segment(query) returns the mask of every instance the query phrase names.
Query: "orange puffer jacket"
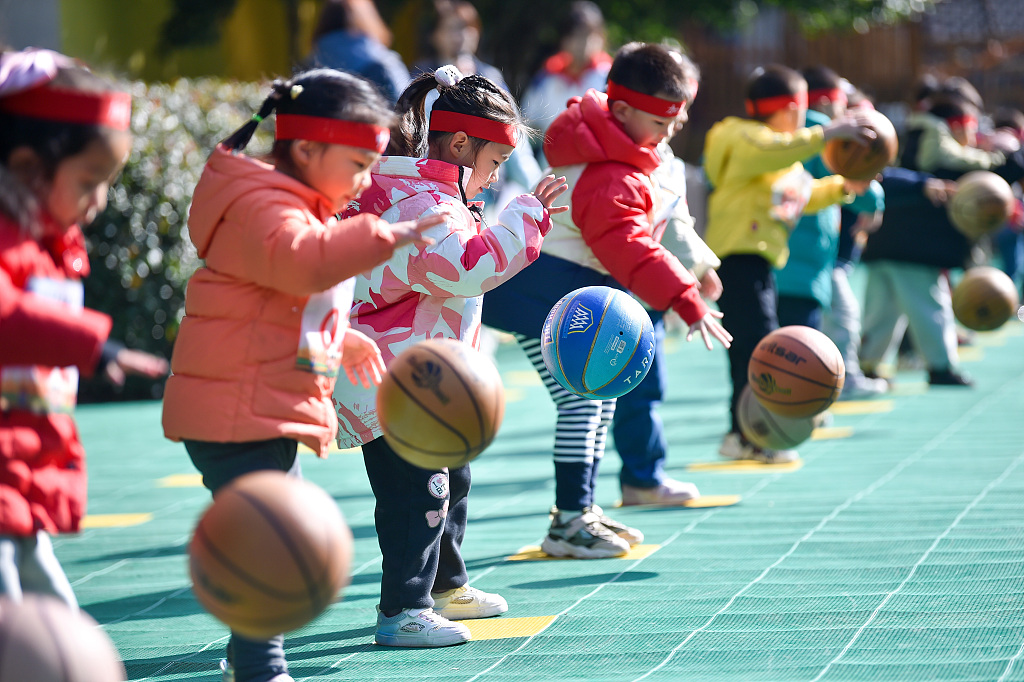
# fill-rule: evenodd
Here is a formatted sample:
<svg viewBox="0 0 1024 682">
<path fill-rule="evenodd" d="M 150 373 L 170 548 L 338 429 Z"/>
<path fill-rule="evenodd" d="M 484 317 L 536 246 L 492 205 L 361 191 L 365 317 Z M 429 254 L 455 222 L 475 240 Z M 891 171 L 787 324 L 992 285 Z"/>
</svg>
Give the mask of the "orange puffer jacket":
<svg viewBox="0 0 1024 682">
<path fill-rule="evenodd" d="M 197 270 L 187 285 L 186 312 L 177 337 L 164 399 L 163 426 L 167 438 L 220 442 L 243 442 L 285 437 L 294 438 L 324 457 L 338 427 L 331 400 L 335 379 L 305 371 L 297 366 L 303 310 L 310 296 L 326 290 L 390 258 L 395 242 L 383 221 L 369 215 L 338 222 L 328 199 L 312 188 L 255 159 L 217 147 L 196 186 L 189 218 L 189 234 L 206 266 Z"/>
</svg>

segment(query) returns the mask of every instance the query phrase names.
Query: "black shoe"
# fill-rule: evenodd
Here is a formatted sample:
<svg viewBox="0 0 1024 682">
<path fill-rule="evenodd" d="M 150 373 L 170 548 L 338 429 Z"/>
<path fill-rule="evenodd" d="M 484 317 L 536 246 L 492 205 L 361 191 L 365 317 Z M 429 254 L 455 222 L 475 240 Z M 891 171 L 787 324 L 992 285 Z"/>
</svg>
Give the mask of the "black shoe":
<svg viewBox="0 0 1024 682">
<path fill-rule="evenodd" d="M 934 385 L 957 386 L 962 386 L 969 387 L 974 385 L 973 380 L 968 377 L 953 370 L 944 370 L 940 371 L 929 371 L 929 384 Z"/>
</svg>

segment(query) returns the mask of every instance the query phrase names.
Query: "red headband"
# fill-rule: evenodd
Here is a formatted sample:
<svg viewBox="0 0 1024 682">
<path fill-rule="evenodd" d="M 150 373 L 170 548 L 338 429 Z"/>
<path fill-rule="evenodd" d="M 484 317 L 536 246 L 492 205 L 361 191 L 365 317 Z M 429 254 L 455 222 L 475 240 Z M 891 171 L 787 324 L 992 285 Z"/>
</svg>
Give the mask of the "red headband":
<svg viewBox="0 0 1024 682">
<path fill-rule="evenodd" d="M 430 114 L 429 131 L 446 132 L 464 132 L 469 136 L 501 144 L 516 146 L 518 134 L 517 127 L 482 117 L 448 111 L 433 109 Z"/>
<path fill-rule="evenodd" d="M 788 108 L 791 104 L 796 104 L 801 108 L 807 108 L 808 102 L 808 96 L 807 92 L 800 92 L 793 95 L 781 95 L 757 99 L 758 100 L 746 100 L 746 109 L 749 116 L 755 116 L 766 117 L 776 112 Z"/>
<path fill-rule="evenodd" d="M 978 125 L 978 121 L 976 117 L 969 115 L 958 116 L 950 117 L 946 119 L 947 123 L 951 126 L 955 124 L 963 128 L 974 127 L 975 129 Z"/>
<path fill-rule="evenodd" d="M 641 93 L 609 80 L 607 87 L 607 94 L 609 101 L 621 100 L 630 106 L 655 116 L 670 118 L 674 118 L 685 105 L 685 100 L 672 101 Z"/>
<path fill-rule="evenodd" d="M 275 140 L 292 140 L 296 139 L 351 146 L 383 153 L 390 139 L 390 132 L 388 128 L 370 124 L 338 119 L 295 114 L 278 114 L 276 118 Z"/>
<path fill-rule="evenodd" d="M 32 118 L 78 124 L 99 125 L 123 131 L 129 129 L 131 118 L 131 97 L 129 93 L 113 91 L 99 92 L 85 91 L 39 86 L 0 98 L 0 110 L 16 115 Z"/>
<path fill-rule="evenodd" d="M 808 91 L 808 98 L 810 102 L 816 102 L 822 99 L 826 99 L 830 102 L 837 102 L 845 105 L 848 100 L 846 93 L 840 88 L 821 88 Z"/>
</svg>

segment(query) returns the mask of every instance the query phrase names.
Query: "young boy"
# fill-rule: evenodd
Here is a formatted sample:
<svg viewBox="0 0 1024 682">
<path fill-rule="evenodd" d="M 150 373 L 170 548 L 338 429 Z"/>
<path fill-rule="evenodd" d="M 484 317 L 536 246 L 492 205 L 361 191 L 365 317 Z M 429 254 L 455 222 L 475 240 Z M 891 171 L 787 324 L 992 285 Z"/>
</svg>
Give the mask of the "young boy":
<svg viewBox="0 0 1024 682">
<path fill-rule="evenodd" d="M 513 332 L 550 391 L 558 412 L 554 450 L 556 498 L 551 525 L 542 547 L 549 555 L 582 558 L 620 556 L 644 536 L 606 517 L 594 504 L 594 486 L 608 428 L 615 410 L 615 400 L 587 400 L 563 390 L 551 377 L 541 360 L 540 337 L 543 322 L 552 305 L 563 295 L 581 286 L 602 285 L 628 290 L 656 310 L 674 309 L 690 327 L 689 339 L 698 330 L 710 350 L 712 337 L 727 346 L 731 339 L 701 299 L 695 277 L 658 241 L 666 220 L 659 220 L 659 196 L 652 175 L 662 162 L 656 149 L 692 101 L 696 83 L 686 78 L 680 56 L 657 44 L 630 43 L 619 50 L 610 69 L 607 94 L 593 90 L 570 100 L 569 107 L 549 127 L 544 150 L 549 161 L 568 182 L 571 190 L 559 200 L 571 210 L 551 217 L 553 224 L 538 261 L 484 298 L 484 323 Z M 680 502 L 697 494 L 693 486 L 665 479 L 655 492 L 663 503 Z"/>
<path fill-rule="evenodd" d="M 742 436 L 737 419 L 737 401 L 747 381 L 747 364 L 758 341 L 778 326 L 774 268 L 786 266 L 789 233 L 801 216 L 840 202 L 849 202 L 855 192 L 863 192 L 869 183 L 850 181 L 836 175 L 814 180 L 800 162 L 819 154 L 828 138 L 870 138 L 874 133 L 856 121 L 841 119 L 824 126 L 804 127 L 807 108 L 807 83 L 798 71 L 777 64 L 756 69 L 748 83 L 746 94 L 748 119 L 729 117 L 715 124 L 705 136 L 705 169 L 711 187 L 705 241 L 723 261 L 718 271 L 724 290 L 718 302 L 726 329 L 734 336 L 728 355 L 732 383 L 731 426 L 718 452 L 729 459 L 754 459 L 768 463 L 792 461 L 798 457 L 794 450 L 776 451 L 757 448 Z"/>
</svg>

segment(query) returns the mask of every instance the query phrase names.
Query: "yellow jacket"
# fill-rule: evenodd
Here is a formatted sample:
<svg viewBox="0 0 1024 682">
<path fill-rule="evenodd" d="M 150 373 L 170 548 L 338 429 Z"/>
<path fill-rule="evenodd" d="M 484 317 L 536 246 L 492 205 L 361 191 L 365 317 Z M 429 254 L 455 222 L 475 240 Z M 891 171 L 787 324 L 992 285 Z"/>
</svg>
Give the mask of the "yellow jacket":
<svg viewBox="0 0 1024 682">
<path fill-rule="evenodd" d="M 712 126 L 707 134 L 705 144 L 705 171 L 712 189 L 709 198 L 705 241 L 720 259 L 735 254 L 759 254 L 777 268 L 783 267 L 787 261 L 789 232 L 803 214 L 816 212 L 827 206 L 846 200 L 842 177 L 834 175 L 815 180 L 800 163 L 820 153 L 824 146 L 823 127 L 813 126 L 790 133 L 778 133 L 762 122 L 734 117 L 728 117 Z"/>
</svg>

